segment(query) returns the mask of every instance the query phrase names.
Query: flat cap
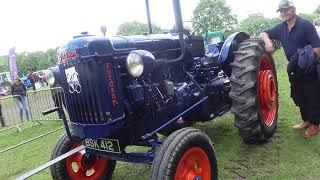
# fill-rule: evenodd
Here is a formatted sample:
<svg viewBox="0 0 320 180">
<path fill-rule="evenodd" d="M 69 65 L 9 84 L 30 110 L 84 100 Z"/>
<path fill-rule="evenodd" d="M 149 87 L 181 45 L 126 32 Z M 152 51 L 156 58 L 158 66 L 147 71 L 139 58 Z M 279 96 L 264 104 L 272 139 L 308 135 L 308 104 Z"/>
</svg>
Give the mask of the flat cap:
<svg viewBox="0 0 320 180">
<path fill-rule="evenodd" d="M 290 7 L 294 7 L 294 5 L 292 1 L 286 0 L 281 0 L 278 6 L 278 8 L 276 12 L 278 12 L 282 9 L 286 9 Z"/>
</svg>

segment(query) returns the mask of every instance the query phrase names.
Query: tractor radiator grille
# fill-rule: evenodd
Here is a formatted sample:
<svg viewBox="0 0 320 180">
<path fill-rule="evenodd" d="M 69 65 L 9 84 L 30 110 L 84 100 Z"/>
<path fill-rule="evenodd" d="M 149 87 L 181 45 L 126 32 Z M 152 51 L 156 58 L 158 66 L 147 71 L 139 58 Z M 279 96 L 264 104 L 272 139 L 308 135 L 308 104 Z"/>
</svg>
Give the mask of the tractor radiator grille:
<svg viewBox="0 0 320 180">
<path fill-rule="evenodd" d="M 109 67 L 113 67 L 112 63 L 107 63 L 102 61 L 98 61 L 93 59 L 87 59 L 84 61 L 76 61 L 65 63 L 60 65 L 60 71 L 62 75 L 62 84 L 65 94 L 67 105 L 68 110 L 71 122 L 83 124 L 102 124 L 110 122 L 115 119 L 117 114 L 113 113 L 112 106 L 113 101 L 110 95 L 108 86 L 108 82 L 106 74 L 106 63 Z M 112 69 L 113 71 L 116 69 Z"/>
</svg>

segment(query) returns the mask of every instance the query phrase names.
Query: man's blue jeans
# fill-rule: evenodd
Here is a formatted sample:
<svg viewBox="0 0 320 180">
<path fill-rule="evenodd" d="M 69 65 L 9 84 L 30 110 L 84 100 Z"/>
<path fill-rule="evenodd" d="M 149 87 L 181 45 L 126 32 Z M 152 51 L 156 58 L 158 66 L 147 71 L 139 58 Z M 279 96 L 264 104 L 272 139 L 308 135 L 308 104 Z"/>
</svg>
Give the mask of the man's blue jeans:
<svg viewBox="0 0 320 180">
<path fill-rule="evenodd" d="M 25 110 L 26 115 L 26 119 L 29 120 L 29 111 L 27 102 L 27 98 L 24 96 L 25 97 L 21 97 L 15 98 L 16 103 L 20 111 L 20 120 L 23 121 L 23 113 Z"/>
</svg>

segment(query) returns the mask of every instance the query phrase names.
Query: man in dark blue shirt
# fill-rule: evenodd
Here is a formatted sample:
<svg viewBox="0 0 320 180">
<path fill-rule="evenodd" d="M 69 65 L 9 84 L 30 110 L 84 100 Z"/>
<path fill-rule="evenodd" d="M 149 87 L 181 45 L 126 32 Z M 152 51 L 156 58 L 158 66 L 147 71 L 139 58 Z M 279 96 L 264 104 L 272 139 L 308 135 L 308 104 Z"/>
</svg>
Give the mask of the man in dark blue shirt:
<svg viewBox="0 0 320 180">
<path fill-rule="evenodd" d="M 316 59 L 319 59 L 320 55 L 320 41 L 315 28 L 312 23 L 296 15 L 296 9 L 292 1 L 286 0 L 281 0 L 277 12 L 280 11 L 283 22 L 268 30 L 260 34 L 261 39 L 264 41 L 266 50 L 267 52 L 271 53 L 275 50 L 270 39 L 276 39 L 281 41 L 284 50 L 287 58 L 289 61 L 294 58 L 297 58 L 297 50 L 303 48 L 308 45 L 311 45 L 314 50 Z M 299 106 L 303 122 L 300 124 L 293 127 L 295 129 L 308 129 L 305 133 L 305 137 L 308 138 L 315 136 L 320 132 L 319 128 L 320 118 L 320 81 L 317 79 L 316 72 L 304 75 L 299 78 L 295 78 L 294 80 L 290 79 L 291 85 L 291 96 L 297 106 Z"/>
</svg>

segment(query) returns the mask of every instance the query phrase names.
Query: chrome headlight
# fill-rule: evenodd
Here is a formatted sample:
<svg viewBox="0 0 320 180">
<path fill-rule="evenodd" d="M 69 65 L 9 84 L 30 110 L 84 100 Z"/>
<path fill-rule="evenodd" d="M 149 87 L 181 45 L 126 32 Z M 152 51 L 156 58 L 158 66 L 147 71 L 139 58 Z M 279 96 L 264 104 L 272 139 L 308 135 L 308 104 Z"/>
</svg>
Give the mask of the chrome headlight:
<svg viewBox="0 0 320 180">
<path fill-rule="evenodd" d="M 136 53 L 135 51 L 131 51 L 133 52 L 130 52 L 127 58 L 126 63 L 127 69 L 130 75 L 132 75 L 134 77 L 138 77 L 142 75 L 144 69 L 144 65 L 142 57 L 139 53 Z"/>
<path fill-rule="evenodd" d="M 154 56 L 151 52 L 144 50 L 135 50 L 130 52 L 127 58 L 126 65 L 127 65 L 127 69 L 130 75 L 131 75 L 134 77 L 138 77 L 142 75 L 146 75 L 152 73 L 154 70 L 156 61 Z"/>
<path fill-rule="evenodd" d="M 53 71 L 49 69 L 48 68 L 45 72 L 45 76 L 46 80 L 50 86 L 54 85 L 55 81 L 55 79 Z"/>
</svg>

